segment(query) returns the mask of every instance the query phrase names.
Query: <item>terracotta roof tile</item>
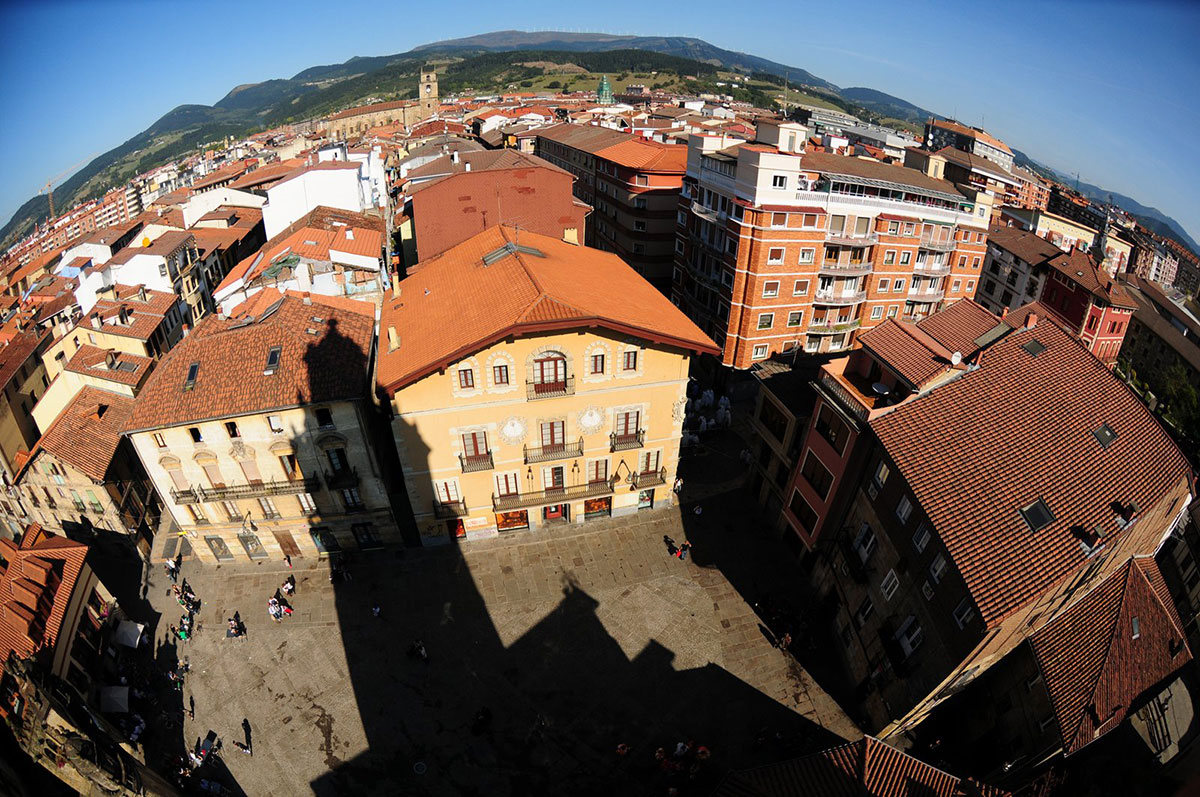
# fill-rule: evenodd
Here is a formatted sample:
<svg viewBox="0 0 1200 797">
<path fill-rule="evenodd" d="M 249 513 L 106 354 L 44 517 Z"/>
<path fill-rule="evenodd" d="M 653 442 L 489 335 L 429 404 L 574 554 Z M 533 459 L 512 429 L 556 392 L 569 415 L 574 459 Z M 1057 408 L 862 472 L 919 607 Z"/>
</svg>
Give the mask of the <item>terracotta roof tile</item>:
<svg viewBox="0 0 1200 797">
<path fill-rule="evenodd" d="M 33 463 L 39 451 L 45 451 L 98 482 L 103 482 L 121 438 L 122 431 L 132 412 L 135 402 L 133 398 L 88 385 L 83 387 L 62 411 L 33 449 L 29 461 Z"/>
<path fill-rule="evenodd" d="M 919 170 L 858 157 L 838 155 L 821 152 L 808 152 L 801 155 L 800 168 L 805 171 L 827 174 L 842 174 L 866 179 L 877 180 L 911 187 L 923 191 L 947 195 L 965 200 L 955 186 L 948 181 L 931 177 Z"/>
<path fill-rule="evenodd" d="M 248 324 L 245 318 L 207 317 L 160 362 L 142 390 L 126 430 L 131 432 L 325 401 L 360 399 L 367 395 L 370 358 L 374 341 L 373 306 L 364 313 L 351 312 L 323 301 L 325 297 L 311 296 L 311 305 L 291 296 L 283 297 L 273 312 L 269 306 Z M 278 367 L 270 375 L 263 373 L 271 348 L 282 348 Z M 194 384 L 189 388 L 185 383 L 192 363 L 199 364 Z"/>
<path fill-rule="evenodd" d="M 858 341 L 864 348 L 874 354 L 914 387 L 919 389 L 936 376 L 953 367 L 950 361 L 952 352 L 922 331 L 915 324 L 889 319 L 859 336 Z"/>
<path fill-rule="evenodd" d="M 63 366 L 64 370 L 131 386 L 136 386 L 143 379 L 153 362 L 151 358 L 110 349 L 104 349 L 84 343 Z M 109 364 L 110 355 L 113 359 L 111 368 Z"/>
<path fill-rule="evenodd" d="M 615 255 L 525 231 L 519 232 L 519 246 L 535 248 L 541 255 L 511 249 L 518 234 L 508 227 L 492 227 L 425 263 L 401 283 L 401 297 L 384 299 L 380 329 L 394 328 L 401 344 L 391 352 L 381 349 L 377 377 L 380 386 L 392 392 L 508 335 L 545 331 L 547 325 L 557 328 L 600 326 L 667 345 L 716 354 L 716 347 L 687 317 Z M 483 257 L 510 246 L 510 253 L 485 265 Z"/>
<path fill-rule="evenodd" d="M 88 549 L 85 544 L 44 533 L 36 524 L 27 529 L 20 546 L 5 538 L 0 553 L 8 564 L 0 574 L 0 673 L 11 652 L 22 658 L 54 646 L 73 590 L 85 561 Z M 47 574 L 55 574 L 59 580 L 48 579 Z"/>
<path fill-rule="evenodd" d="M 871 421 L 872 427 L 941 538 L 989 627 L 1045 590 L 1086 557 L 1073 529 L 1115 528 L 1113 502 L 1150 508 L 1190 471 L 1181 452 L 1139 399 L 1068 333 L 1053 324 L 1039 323 L 1034 329 L 1017 329 L 984 351 L 980 367 Z M 1032 532 L 1018 510 L 1042 498 L 1055 518 L 1048 526 Z M 1117 436 L 1105 448 L 1092 433 L 1107 423 Z M 1024 347 L 1036 340 L 1046 348 L 1035 355 Z"/>
<path fill-rule="evenodd" d="M 989 787 L 983 787 L 940 770 L 871 736 L 860 739 L 815 754 L 757 768 L 732 772 L 717 789 L 713 797 L 791 797 L 798 795 L 817 797 L 914 797 L 962 797 L 966 795 L 1001 797 L 1006 793 Z"/>
<path fill-rule="evenodd" d="M 1180 669 L 1192 656 L 1177 615 L 1155 561 L 1150 557 L 1135 557 L 1030 637 L 1031 643 L 1058 721 L 1065 751 L 1072 754 L 1119 725 L 1142 694 Z"/>
<path fill-rule="evenodd" d="M 999 322 L 998 317 L 971 299 L 961 299 L 918 322 L 916 326 L 925 332 L 952 352 L 958 351 L 966 358 L 977 350 L 976 340 L 994 328 Z"/>
</svg>

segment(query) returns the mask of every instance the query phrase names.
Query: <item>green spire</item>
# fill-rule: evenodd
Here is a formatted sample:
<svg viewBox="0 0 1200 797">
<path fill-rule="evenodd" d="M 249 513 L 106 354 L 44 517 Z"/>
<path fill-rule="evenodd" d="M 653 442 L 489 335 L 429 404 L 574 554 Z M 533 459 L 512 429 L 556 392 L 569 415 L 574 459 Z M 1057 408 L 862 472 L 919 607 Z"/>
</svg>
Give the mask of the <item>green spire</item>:
<svg viewBox="0 0 1200 797">
<path fill-rule="evenodd" d="M 614 101 L 611 86 L 606 75 L 602 75 L 601 81 L 597 90 L 597 100 L 599 104 L 604 105 L 613 104 Z"/>
</svg>

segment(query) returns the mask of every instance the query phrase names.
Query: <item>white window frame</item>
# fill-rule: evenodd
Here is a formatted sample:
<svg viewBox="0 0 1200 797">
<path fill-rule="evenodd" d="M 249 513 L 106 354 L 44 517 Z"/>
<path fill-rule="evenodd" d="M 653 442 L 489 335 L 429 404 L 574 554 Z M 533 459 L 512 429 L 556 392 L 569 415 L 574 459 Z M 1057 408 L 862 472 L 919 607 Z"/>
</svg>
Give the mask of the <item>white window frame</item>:
<svg viewBox="0 0 1200 797">
<path fill-rule="evenodd" d="M 884 293 L 888 292 L 891 284 L 891 280 L 887 278 L 883 278 L 878 281 L 878 289 L 880 293 Z"/>
<path fill-rule="evenodd" d="M 928 569 L 930 582 L 935 585 L 940 584 L 943 579 L 948 568 L 948 564 L 945 555 L 939 552 L 930 565 Z"/>
<path fill-rule="evenodd" d="M 753 347 L 752 354 L 752 359 L 758 360 L 759 359 L 766 359 L 769 354 L 769 346 L 766 344 L 758 344 Z"/>
<path fill-rule="evenodd" d="M 777 298 L 779 294 L 779 290 L 780 282 L 772 280 L 763 283 L 762 298 Z"/>
<path fill-rule="evenodd" d="M 882 319 L 884 307 L 881 305 L 872 308 L 870 319 L 873 320 L 878 320 Z"/>
<path fill-rule="evenodd" d="M 878 546 L 878 538 L 874 531 L 869 524 L 864 522 L 860 530 L 853 543 L 853 548 L 858 554 L 862 563 L 865 564 L 870 558 Z"/>
<path fill-rule="evenodd" d="M 896 250 L 885 250 L 883 265 L 894 265 L 896 261 Z"/>
<path fill-rule="evenodd" d="M 809 289 L 809 280 L 805 279 L 806 280 L 795 280 L 793 287 L 793 296 L 804 296 L 808 295 Z"/>
<path fill-rule="evenodd" d="M 774 312 L 769 313 L 759 313 L 757 321 L 757 330 L 764 330 L 771 329 L 774 324 Z M 764 325 L 764 319 L 766 319 L 766 323 Z"/>
<path fill-rule="evenodd" d="M 910 265 L 911 261 L 911 252 L 907 251 L 900 252 L 900 260 L 899 264 L 902 266 L 906 266 Z"/>
<path fill-rule="evenodd" d="M 786 327 L 797 327 L 802 326 L 803 322 L 804 312 L 803 310 L 789 312 Z"/>
<path fill-rule="evenodd" d="M 896 633 L 895 638 L 904 652 L 906 658 L 910 657 L 920 646 L 923 640 L 923 632 L 920 625 L 915 616 L 911 615 Z"/>
<path fill-rule="evenodd" d="M 913 504 L 907 495 L 902 495 L 897 503 L 895 513 L 898 520 L 903 524 L 907 523 L 912 513 Z"/>
<path fill-rule="evenodd" d="M 880 583 L 880 591 L 886 602 L 890 601 L 898 589 L 899 585 L 899 581 L 894 568 L 889 570 Z"/>
<path fill-rule="evenodd" d="M 772 188 L 779 190 L 787 190 L 787 175 L 779 174 L 774 174 L 772 177 Z"/>
<path fill-rule="evenodd" d="M 905 291 L 906 284 L 906 280 L 901 278 L 902 279 L 896 279 L 893 283 L 892 292 L 901 293 Z"/>
<path fill-rule="evenodd" d="M 767 265 L 779 265 L 783 264 L 786 256 L 786 247 L 772 247 L 768 249 L 768 254 Z M 773 254 L 776 252 L 780 252 L 777 257 Z"/>
<path fill-rule="evenodd" d="M 960 630 L 965 629 L 966 625 L 977 615 L 974 607 L 971 602 L 970 598 L 964 597 L 955 608 L 953 611 L 954 618 Z"/>
<path fill-rule="evenodd" d="M 912 543 L 915 550 L 919 553 L 923 552 L 932 538 L 932 533 L 928 523 L 921 522 L 918 527 L 912 538 Z"/>
<path fill-rule="evenodd" d="M 804 265 L 813 263 L 815 259 L 815 248 L 807 247 L 809 248 L 802 248 L 799 253 L 799 264 Z"/>
</svg>

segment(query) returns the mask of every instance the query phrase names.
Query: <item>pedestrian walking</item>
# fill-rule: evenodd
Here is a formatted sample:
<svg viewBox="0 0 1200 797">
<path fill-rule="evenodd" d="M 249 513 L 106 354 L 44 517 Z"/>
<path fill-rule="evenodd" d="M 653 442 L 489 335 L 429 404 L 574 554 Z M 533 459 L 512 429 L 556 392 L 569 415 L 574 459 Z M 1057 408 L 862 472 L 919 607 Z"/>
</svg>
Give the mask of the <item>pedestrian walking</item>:
<svg viewBox="0 0 1200 797">
<path fill-rule="evenodd" d="M 691 550 L 692 546 L 690 542 L 684 541 L 679 547 L 679 558 L 686 561 L 688 552 Z"/>
<path fill-rule="evenodd" d="M 178 567 L 176 561 L 173 559 L 168 559 L 165 564 L 166 573 L 170 578 L 173 584 L 177 583 L 178 577 Z"/>
<path fill-rule="evenodd" d="M 290 556 L 285 554 L 284 559 L 287 566 L 290 570 L 293 567 Z"/>
<path fill-rule="evenodd" d="M 251 748 L 239 741 L 233 739 L 233 743 L 237 749 L 238 749 L 243 753 L 249 755 L 253 755 Z"/>
<path fill-rule="evenodd" d="M 189 696 L 189 718 L 194 720 L 195 716 L 195 703 L 194 696 Z"/>
<path fill-rule="evenodd" d="M 284 581 L 281 586 L 280 589 L 283 595 L 290 596 L 294 595 L 295 589 L 294 582 L 294 578 L 289 576 L 289 579 Z"/>
<path fill-rule="evenodd" d="M 676 495 L 680 495 L 682 491 L 683 485 L 683 480 L 681 477 L 677 477 L 674 482 L 673 487 L 673 491 Z"/>
<path fill-rule="evenodd" d="M 282 612 L 278 603 L 273 597 L 268 602 L 268 613 L 276 623 L 281 622 Z"/>
</svg>

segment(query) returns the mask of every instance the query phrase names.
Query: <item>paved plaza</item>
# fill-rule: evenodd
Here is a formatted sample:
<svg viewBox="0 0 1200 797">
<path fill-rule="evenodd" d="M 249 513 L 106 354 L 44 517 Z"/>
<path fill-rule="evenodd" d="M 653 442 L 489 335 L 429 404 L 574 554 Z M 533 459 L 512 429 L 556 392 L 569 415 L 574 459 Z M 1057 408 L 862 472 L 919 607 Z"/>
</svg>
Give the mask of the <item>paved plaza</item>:
<svg viewBox="0 0 1200 797">
<path fill-rule="evenodd" d="M 193 666 L 181 699 L 195 699 L 195 719 L 184 717 L 182 741 L 189 746 L 212 729 L 224 738 L 222 779 L 251 795 L 358 792 L 420 794 L 665 794 L 668 782 L 654 760 L 654 749 L 692 740 L 713 750 L 695 779 L 682 781 L 683 793 L 707 793 L 725 771 L 816 749 L 859 734 L 853 724 L 788 654 L 773 647 L 760 628 L 759 619 L 717 565 L 742 551 L 756 551 L 766 566 L 773 553 L 760 539 L 728 539 L 716 524 L 722 510 L 734 511 L 737 495 L 706 498 L 708 528 L 687 529 L 698 548 L 686 563 L 668 555 L 661 537 L 686 538 L 684 520 L 696 521 L 687 505 L 577 526 L 570 525 L 446 548 L 361 554 L 350 566 L 352 581 L 330 584 L 326 563 L 299 559 L 291 572 L 279 562 L 214 566 L 186 562 L 182 572 L 203 602 L 200 632 L 176 651 Z M 157 639 L 179 611 L 160 566 L 149 575 L 148 599 L 161 614 Z M 298 580 L 294 615 L 277 624 L 266 613 L 266 602 L 289 572 Z M 250 631 L 245 641 L 225 638 L 225 618 L 239 610 Z M 231 742 L 244 739 L 243 720 L 248 720 L 253 755 L 243 755 Z M 405 654 L 417 637 L 427 645 L 428 664 Z M 493 717 L 487 728 L 472 727 L 475 714 L 485 706 Z M 754 743 L 764 732 L 781 737 L 765 746 Z M 624 758 L 614 751 L 623 742 L 633 748 Z"/>
</svg>

